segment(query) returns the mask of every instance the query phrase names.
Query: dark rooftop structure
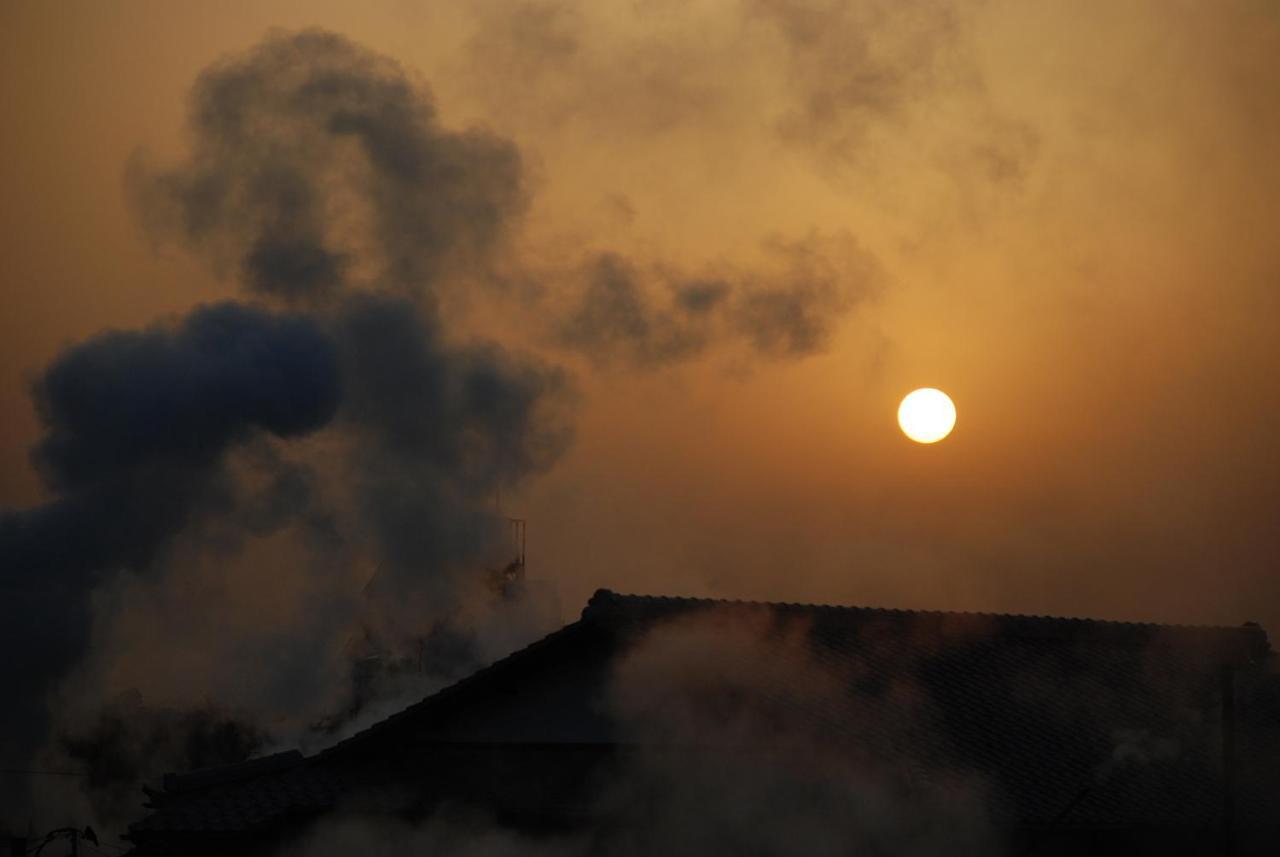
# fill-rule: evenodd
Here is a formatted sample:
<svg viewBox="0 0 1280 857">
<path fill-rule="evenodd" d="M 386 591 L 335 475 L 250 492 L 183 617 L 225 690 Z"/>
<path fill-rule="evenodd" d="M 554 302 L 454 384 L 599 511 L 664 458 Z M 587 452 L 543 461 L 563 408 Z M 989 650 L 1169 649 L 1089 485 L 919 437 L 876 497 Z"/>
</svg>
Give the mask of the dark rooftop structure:
<svg viewBox="0 0 1280 857">
<path fill-rule="evenodd" d="M 1260 627 L 1190 627 L 1059 618 L 631 596 L 599 590 L 576 621 L 324 751 L 305 757 L 294 750 L 224 768 L 164 777 L 163 788 L 148 790 L 150 814 L 129 828 L 136 855 L 267 854 L 326 816 L 343 813 L 423 820 L 444 804 L 481 806 L 498 825 L 541 835 L 598 825 L 601 785 L 623 777 L 638 754 L 676 752 L 683 761 L 712 755 L 764 759 L 751 776 L 807 776 L 810 765 L 818 779 L 860 778 L 920 815 L 944 806 L 974 816 L 1006 853 L 1280 854 L 1280 688 L 1268 639 Z"/>
</svg>

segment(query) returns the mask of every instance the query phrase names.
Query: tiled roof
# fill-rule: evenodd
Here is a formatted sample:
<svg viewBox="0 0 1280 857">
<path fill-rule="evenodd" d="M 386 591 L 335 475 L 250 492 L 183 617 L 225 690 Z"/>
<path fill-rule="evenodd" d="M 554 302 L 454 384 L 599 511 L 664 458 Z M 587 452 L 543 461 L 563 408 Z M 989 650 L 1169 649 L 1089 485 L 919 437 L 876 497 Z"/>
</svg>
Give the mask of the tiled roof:
<svg viewBox="0 0 1280 857">
<path fill-rule="evenodd" d="M 1220 685 L 1224 668 L 1245 668 L 1270 656 L 1266 635 L 1256 625 L 1222 628 L 994 614 L 936 612 L 635 596 L 600 590 L 590 599 L 579 620 L 311 758 L 284 754 L 229 771 L 212 771 L 169 779 L 152 815 L 132 827 L 135 841 L 153 832 L 252 829 L 288 814 L 322 811 L 340 799 L 345 767 L 374 751 L 399 744 L 409 731 L 421 740 L 458 711 L 466 715 L 493 687 L 514 681 L 544 681 L 536 664 L 555 664 L 604 650 L 613 658 L 669 623 L 703 613 L 729 619 L 750 615 L 802 629 L 805 647 L 787 654 L 808 664 L 769 672 L 749 689 L 775 712 L 800 719 L 818 735 L 909 758 L 926 774 L 940 765 L 976 772 L 991 782 L 1006 816 L 1024 824 L 1083 826 L 1210 824 L 1222 807 Z M 727 674 L 751 674 L 757 654 L 730 641 L 705 654 Z M 805 693 L 801 666 L 811 665 L 848 683 L 850 700 Z M 598 675 L 584 672 L 564 693 L 584 697 L 600 692 Z M 517 723 L 532 701 L 516 694 L 510 719 L 490 728 Z M 910 692 L 903 692 L 902 677 L 911 678 Z"/>
<path fill-rule="evenodd" d="M 1241 668 L 1269 657 L 1267 635 L 1256 624 L 1237 627 L 1178 626 L 1035 616 L 938 612 L 623 595 L 601 589 L 584 610 L 583 619 L 640 636 L 682 616 L 717 616 L 731 624 L 739 616 L 766 615 L 772 624 L 802 628 L 807 645 L 790 653 L 795 669 L 752 670 L 760 650 L 740 643 L 707 645 L 701 656 L 722 659 L 717 672 L 750 674 L 749 694 L 773 699 L 782 719 L 837 741 L 847 740 L 892 759 L 907 759 L 929 771 L 941 766 L 977 773 L 993 787 L 992 800 L 1023 824 L 1050 824 L 1070 805 L 1069 825 L 1191 825 L 1212 823 L 1222 808 L 1221 701 L 1223 668 Z M 804 692 L 805 670 L 813 665 L 847 683 L 854 691 L 848 699 Z"/>
<path fill-rule="evenodd" d="M 322 766 L 305 764 L 302 755 L 295 750 L 230 766 L 165 777 L 164 791 L 148 791 L 157 811 L 129 827 L 134 839 L 146 834 L 187 833 L 228 833 L 252 830 L 270 824 L 285 815 L 321 811 L 334 805 L 341 790 L 341 781 L 336 773 Z"/>
<path fill-rule="evenodd" d="M 715 610 L 769 611 L 777 616 L 824 620 L 834 627 L 854 628 L 871 622 L 908 624 L 916 630 L 943 632 L 953 636 L 974 632 L 997 634 L 1006 639 L 1049 640 L 1116 646 L 1144 646 L 1156 639 L 1177 640 L 1187 648 L 1208 657 L 1242 663 L 1266 656 L 1271 651 L 1266 632 L 1253 622 L 1234 627 L 1166 624 L 1033 615 L 898 609 L 786 602 L 775 602 L 622 594 L 604 588 L 595 592 L 582 612 L 582 619 L 618 624 L 642 625 L 694 611 Z"/>
</svg>

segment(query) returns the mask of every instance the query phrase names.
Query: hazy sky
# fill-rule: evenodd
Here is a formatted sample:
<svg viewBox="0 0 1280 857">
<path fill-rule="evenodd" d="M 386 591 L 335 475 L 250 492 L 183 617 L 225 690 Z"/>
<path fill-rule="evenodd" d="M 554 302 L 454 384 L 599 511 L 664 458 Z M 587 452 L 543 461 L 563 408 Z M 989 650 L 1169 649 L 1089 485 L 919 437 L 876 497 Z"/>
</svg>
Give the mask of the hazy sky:
<svg viewBox="0 0 1280 857">
<path fill-rule="evenodd" d="M 479 128 L 518 149 L 524 198 L 481 273 L 461 276 L 439 295 L 444 336 L 457 344 L 481 336 L 563 370 L 573 442 L 549 468 L 503 490 L 503 511 L 528 518 L 530 576 L 554 582 L 568 615 L 598 586 L 638 592 L 1234 624 L 1253 618 L 1280 629 L 1280 158 L 1280 5 L 1270 0 L 1219 2 L 899 2 L 816 0 L 573 3 L 6 2 L 0 10 L 0 241 L 5 310 L 0 316 L 0 505 L 20 510 L 51 498 L 26 456 L 43 432 L 29 387 L 62 350 L 107 328 L 138 329 L 238 293 L 235 276 L 144 223 L 125 189 L 128 163 L 179 164 L 193 146 L 186 124 L 190 87 L 212 63 L 247 52 L 272 29 L 324 28 L 401 65 L 432 97 L 443 129 Z M 955 434 L 932 448 L 905 441 L 893 419 L 901 395 L 926 384 L 948 390 L 960 411 Z M 591 299 L 621 281 L 643 299 L 626 320 Z M 681 301 L 718 300 L 706 324 Z M 261 581 L 269 573 L 243 560 L 233 573 Z M 96 633 L 114 620 L 99 603 Z"/>
</svg>

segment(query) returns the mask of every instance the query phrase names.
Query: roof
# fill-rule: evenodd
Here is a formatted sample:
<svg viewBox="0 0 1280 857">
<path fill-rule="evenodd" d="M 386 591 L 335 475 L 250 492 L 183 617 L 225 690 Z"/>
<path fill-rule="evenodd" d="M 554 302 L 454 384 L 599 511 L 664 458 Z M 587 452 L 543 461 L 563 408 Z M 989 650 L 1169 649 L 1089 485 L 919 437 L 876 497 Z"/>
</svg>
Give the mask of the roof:
<svg viewBox="0 0 1280 857">
<path fill-rule="evenodd" d="M 300 815 L 334 807 L 342 785 L 335 773 L 320 766 L 302 764 L 305 758 L 296 749 L 238 764 L 177 775 L 165 775 L 163 791 L 147 790 L 158 811 L 129 827 L 134 839 L 150 834 L 185 833 L 222 834 L 239 832 L 267 826 L 287 815 Z"/>
<path fill-rule="evenodd" d="M 655 733 L 637 732 L 601 700 L 630 681 L 644 700 L 659 693 L 653 682 L 674 681 L 677 693 L 721 717 L 726 698 L 770 724 L 782 723 L 866 758 L 909 759 L 912 771 L 967 772 L 988 786 L 997 815 L 1029 825 L 1210 825 L 1222 807 L 1222 680 L 1225 670 L 1247 670 L 1271 657 L 1267 636 L 1256 624 L 1237 627 L 1178 626 L 1065 618 L 639 596 L 598 590 L 576 621 L 311 758 L 286 753 L 223 770 L 167 778 L 154 814 L 130 828 L 136 842 L 152 831 L 252 830 L 292 814 L 324 811 L 341 798 L 345 771 L 377 754 L 410 744 L 642 744 Z M 675 668 L 656 675 L 646 671 L 665 645 L 679 645 Z M 703 733 L 660 733 L 661 740 L 716 741 L 722 730 Z M 630 716 L 660 720 L 664 713 L 643 704 Z"/>
<path fill-rule="evenodd" d="M 1143 647 L 1157 639 L 1180 645 L 1211 659 L 1242 663 L 1265 657 L 1271 652 L 1266 632 L 1252 621 L 1239 626 L 1182 625 L 1034 615 L 902 609 L 785 602 L 772 602 L 623 594 L 600 588 L 595 592 L 582 612 L 583 620 L 622 626 L 641 626 L 697 611 L 766 611 L 777 617 L 822 621 L 838 632 L 851 632 L 870 624 L 909 625 L 918 631 L 953 636 L 979 632 L 1007 639 L 1058 641 L 1072 643 L 1127 647 Z"/>
</svg>

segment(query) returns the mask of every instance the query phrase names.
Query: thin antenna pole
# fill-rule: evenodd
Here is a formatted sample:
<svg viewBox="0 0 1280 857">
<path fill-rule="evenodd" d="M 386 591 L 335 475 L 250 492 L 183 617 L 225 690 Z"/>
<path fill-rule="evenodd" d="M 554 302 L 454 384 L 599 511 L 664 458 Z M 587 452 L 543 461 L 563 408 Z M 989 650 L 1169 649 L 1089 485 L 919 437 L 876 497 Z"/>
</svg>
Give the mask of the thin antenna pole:
<svg viewBox="0 0 1280 857">
<path fill-rule="evenodd" d="M 1236 791 L 1236 730 L 1234 672 L 1231 666 L 1225 666 L 1222 672 L 1221 685 L 1221 714 L 1223 769 L 1223 812 L 1222 819 L 1223 853 L 1224 857 L 1233 857 L 1236 852 L 1235 841 Z"/>
</svg>

